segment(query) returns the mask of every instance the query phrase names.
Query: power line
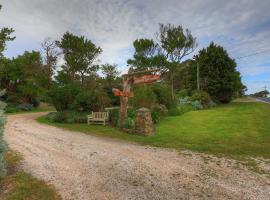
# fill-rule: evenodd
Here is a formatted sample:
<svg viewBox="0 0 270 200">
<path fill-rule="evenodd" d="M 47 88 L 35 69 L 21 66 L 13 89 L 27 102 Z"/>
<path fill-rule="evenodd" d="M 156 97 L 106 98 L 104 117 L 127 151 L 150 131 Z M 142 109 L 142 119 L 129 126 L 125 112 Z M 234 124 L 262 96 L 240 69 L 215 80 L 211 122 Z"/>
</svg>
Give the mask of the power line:
<svg viewBox="0 0 270 200">
<path fill-rule="evenodd" d="M 269 50 L 263 50 L 265 51 L 256 52 L 245 56 L 234 58 L 236 59 L 240 59 L 253 56 L 264 53 L 269 52 L 270 52 L 270 48 Z"/>
</svg>

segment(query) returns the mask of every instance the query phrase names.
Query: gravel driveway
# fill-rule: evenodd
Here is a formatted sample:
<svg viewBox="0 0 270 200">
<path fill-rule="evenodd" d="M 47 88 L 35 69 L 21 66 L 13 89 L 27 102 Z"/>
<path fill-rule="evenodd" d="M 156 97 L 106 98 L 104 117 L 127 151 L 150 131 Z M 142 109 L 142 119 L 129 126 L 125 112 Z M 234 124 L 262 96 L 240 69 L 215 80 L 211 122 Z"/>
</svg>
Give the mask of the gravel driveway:
<svg viewBox="0 0 270 200">
<path fill-rule="evenodd" d="M 22 153 L 24 157 L 23 168 L 35 176 L 48 182 L 56 187 L 64 199 L 85 200 L 97 199 L 98 200 L 108 199 L 112 200 L 117 199 L 160 199 L 164 200 L 183 199 L 270 199 L 270 179 L 264 175 L 260 175 L 245 168 L 232 161 L 220 158 L 208 157 L 208 155 L 189 152 L 182 152 L 138 145 L 113 139 L 92 136 L 39 124 L 34 120 L 43 114 L 42 113 L 15 115 L 8 116 L 8 122 L 6 129 L 5 137 L 11 148 Z"/>
</svg>

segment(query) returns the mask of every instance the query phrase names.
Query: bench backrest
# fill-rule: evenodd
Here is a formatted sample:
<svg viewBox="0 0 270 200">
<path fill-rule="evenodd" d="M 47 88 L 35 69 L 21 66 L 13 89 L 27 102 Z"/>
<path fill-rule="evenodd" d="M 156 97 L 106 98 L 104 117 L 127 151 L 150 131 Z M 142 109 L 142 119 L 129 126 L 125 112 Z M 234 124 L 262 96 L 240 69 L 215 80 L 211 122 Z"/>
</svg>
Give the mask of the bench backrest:
<svg viewBox="0 0 270 200">
<path fill-rule="evenodd" d="M 92 112 L 92 117 L 98 119 L 107 119 L 109 115 L 109 113 L 107 112 Z"/>
</svg>

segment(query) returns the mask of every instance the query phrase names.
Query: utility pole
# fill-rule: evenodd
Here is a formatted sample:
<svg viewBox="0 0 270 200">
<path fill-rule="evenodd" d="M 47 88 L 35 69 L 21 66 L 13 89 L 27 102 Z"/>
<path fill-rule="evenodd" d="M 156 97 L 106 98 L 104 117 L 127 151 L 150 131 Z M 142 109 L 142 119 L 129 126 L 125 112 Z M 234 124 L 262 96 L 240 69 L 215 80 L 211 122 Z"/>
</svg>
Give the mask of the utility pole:
<svg viewBox="0 0 270 200">
<path fill-rule="evenodd" d="M 265 93 L 265 97 L 267 97 L 267 89 L 266 84 L 264 88 Z"/>
<path fill-rule="evenodd" d="M 197 63 L 197 90 L 200 91 L 200 80 L 199 67 L 199 63 Z"/>
</svg>

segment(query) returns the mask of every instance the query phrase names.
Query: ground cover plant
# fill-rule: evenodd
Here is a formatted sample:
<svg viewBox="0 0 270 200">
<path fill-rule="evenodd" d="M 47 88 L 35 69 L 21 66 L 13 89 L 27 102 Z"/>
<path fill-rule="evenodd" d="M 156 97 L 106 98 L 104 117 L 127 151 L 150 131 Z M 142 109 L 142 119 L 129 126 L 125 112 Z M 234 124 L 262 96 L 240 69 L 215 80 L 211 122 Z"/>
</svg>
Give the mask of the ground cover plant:
<svg viewBox="0 0 270 200">
<path fill-rule="evenodd" d="M 61 198 L 53 187 L 48 185 L 43 181 L 38 180 L 31 175 L 22 171 L 19 167 L 22 157 L 17 153 L 9 150 L 5 155 L 5 159 L 7 164 L 7 176 L 0 178 L 0 199 L 13 200 L 23 200 L 27 199 L 36 200 L 60 200 Z"/>
</svg>

